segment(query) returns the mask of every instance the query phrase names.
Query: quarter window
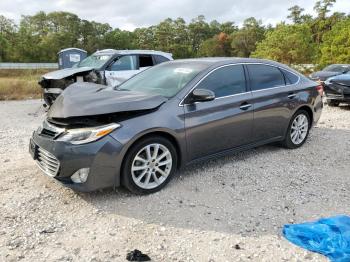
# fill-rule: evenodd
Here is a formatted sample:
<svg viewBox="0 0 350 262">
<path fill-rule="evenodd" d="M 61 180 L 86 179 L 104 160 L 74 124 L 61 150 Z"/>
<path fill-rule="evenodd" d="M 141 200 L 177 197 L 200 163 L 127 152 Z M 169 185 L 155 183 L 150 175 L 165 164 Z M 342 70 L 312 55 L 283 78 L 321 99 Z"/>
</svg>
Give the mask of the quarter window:
<svg viewBox="0 0 350 262">
<path fill-rule="evenodd" d="M 169 61 L 169 59 L 163 56 L 159 55 L 154 55 L 154 56 L 156 63 L 157 64 L 158 64 Z"/>
<path fill-rule="evenodd" d="M 150 67 L 154 65 L 153 60 L 151 55 L 139 55 L 139 67 L 141 68 L 146 67 Z"/>
<path fill-rule="evenodd" d="M 281 71 L 276 67 L 266 65 L 258 64 L 253 64 L 251 65 L 247 65 L 247 69 L 248 68 L 252 91 L 276 87 L 285 85 L 285 82 L 284 77 Z"/>
<path fill-rule="evenodd" d="M 285 81 L 287 85 L 297 84 L 296 83 L 298 82 L 299 78 L 297 75 L 290 72 L 286 70 L 282 69 L 281 70 L 283 73 L 285 77 Z"/>
<path fill-rule="evenodd" d="M 214 92 L 216 97 L 222 97 L 241 93 L 246 92 L 246 84 L 244 70 L 242 65 L 235 65 L 233 66 L 226 66 L 218 69 L 213 72 L 204 79 L 197 87 L 197 89 L 205 89 L 210 90 Z"/>
</svg>

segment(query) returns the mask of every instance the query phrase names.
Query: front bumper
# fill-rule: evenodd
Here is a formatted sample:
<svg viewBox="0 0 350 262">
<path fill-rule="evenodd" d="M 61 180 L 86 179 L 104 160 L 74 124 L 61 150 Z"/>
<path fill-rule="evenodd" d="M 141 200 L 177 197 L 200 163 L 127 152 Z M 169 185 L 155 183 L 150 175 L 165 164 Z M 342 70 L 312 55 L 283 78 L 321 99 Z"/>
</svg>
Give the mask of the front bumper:
<svg viewBox="0 0 350 262">
<path fill-rule="evenodd" d="M 325 95 L 327 99 L 334 100 L 342 102 L 350 102 L 350 87 L 348 86 L 341 85 L 334 83 L 330 83 L 332 84 L 326 84 L 324 85 L 324 89 Z"/>
<path fill-rule="evenodd" d="M 78 191 L 87 192 L 109 187 L 120 185 L 120 179 L 119 172 L 122 162 L 121 151 L 123 147 L 121 143 L 116 140 L 112 137 L 108 135 L 97 141 L 82 145 L 73 145 L 69 143 L 60 141 L 56 141 L 51 138 L 44 137 L 36 132 L 34 132 L 30 142 L 29 150 L 33 158 L 37 161 L 38 165 L 43 172 L 56 179 L 66 186 Z M 89 176 L 85 183 L 73 183 L 70 177 L 81 168 L 90 168 Z M 40 163 L 39 158 L 43 159 L 40 157 L 44 157 L 46 162 L 54 167 L 47 169 L 45 165 Z M 57 166 L 57 172 L 55 172 Z"/>
</svg>

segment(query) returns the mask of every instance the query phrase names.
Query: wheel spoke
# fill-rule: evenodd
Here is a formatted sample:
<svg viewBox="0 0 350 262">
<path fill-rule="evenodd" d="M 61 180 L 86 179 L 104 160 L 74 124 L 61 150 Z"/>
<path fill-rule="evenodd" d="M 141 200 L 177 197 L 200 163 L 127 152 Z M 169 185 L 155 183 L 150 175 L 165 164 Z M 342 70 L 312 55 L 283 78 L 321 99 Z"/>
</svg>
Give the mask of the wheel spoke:
<svg viewBox="0 0 350 262">
<path fill-rule="evenodd" d="M 146 148 L 146 152 L 147 160 L 150 161 L 152 159 L 150 146 L 149 144 Z"/>
<path fill-rule="evenodd" d="M 152 176 L 154 180 L 157 184 L 158 185 L 160 185 L 161 182 L 160 181 L 155 173 L 152 173 Z"/>
<path fill-rule="evenodd" d="M 151 158 L 155 159 L 156 158 L 158 154 L 159 148 L 160 147 L 159 144 L 156 144 L 154 148 L 153 157 Z"/>
<path fill-rule="evenodd" d="M 158 166 L 163 166 L 171 163 L 172 162 L 169 158 L 169 160 L 166 160 L 158 163 Z"/>
<path fill-rule="evenodd" d="M 149 183 L 152 173 L 150 172 L 148 172 L 147 175 L 145 182 L 144 183 L 146 187 Z"/>
<path fill-rule="evenodd" d="M 137 181 L 140 182 L 143 177 L 147 174 L 147 170 L 143 171 L 145 172 L 141 172 L 143 173 L 141 174 L 137 177 Z"/>
<path fill-rule="evenodd" d="M 140 161 L 144 163 L 147 163 L 147 160 L 143 158 L 138 155 L 138 156 L 135 157 L 135 161 Z"/>
<path fill-rule="evenodd" d="M 167 177 L 168 175 L 168 174 L 164 172 L 164 171 L 157 167 L 155 168 L 157 172 L 161 174 L 163 177 Z"/>
<path fill-rule="evenodd" d="M 134 166 L 132 167 L 132 171 L 138 171 L 147 169 L 149 167 L 146 165 L 142 165 L 144 166 Z"/>
<path fill-rule="evenodd" d="M 156 160 L 159 161 L 163 159 L 163 158 L 169 154 L 171 153 L 168 151 L 165 152 L 158 157 L 157 158 Z"/>
</svg>

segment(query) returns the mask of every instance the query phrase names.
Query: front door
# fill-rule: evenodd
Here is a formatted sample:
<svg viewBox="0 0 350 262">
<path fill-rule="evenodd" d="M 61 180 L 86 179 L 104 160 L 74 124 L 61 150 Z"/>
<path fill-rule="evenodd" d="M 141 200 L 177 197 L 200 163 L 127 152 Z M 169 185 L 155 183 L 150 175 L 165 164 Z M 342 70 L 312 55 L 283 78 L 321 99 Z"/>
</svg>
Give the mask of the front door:
<svg viewBox="0 0 350 262">
<path fill-rule="evenodd" d="M 208 75 L 197 85 L 196 89 L 207 89 L 213 91 L 216 97 L 214 101 L 192 103 L 184 105 L 187 149 L 190 160 L 193 160 L 223 151 L 229 149 L 247 144 L 252 141 L 253 113 L 253 107 L 251 103 L 251 92 L 247 92 L 245 73 L 242 65 L 228 65 L 215 70 Z"/>
<path fill-rule="evenodd" d="M 139 72 L 137 69 L 136 55 L 125 55 L 127 56 L 122 56 L 117 58 L 111 65 L 109 65 L 105 71 L 105 76 L 107 85 L 110 86 L 116 86 L 120 84 Z"/>
</svg>

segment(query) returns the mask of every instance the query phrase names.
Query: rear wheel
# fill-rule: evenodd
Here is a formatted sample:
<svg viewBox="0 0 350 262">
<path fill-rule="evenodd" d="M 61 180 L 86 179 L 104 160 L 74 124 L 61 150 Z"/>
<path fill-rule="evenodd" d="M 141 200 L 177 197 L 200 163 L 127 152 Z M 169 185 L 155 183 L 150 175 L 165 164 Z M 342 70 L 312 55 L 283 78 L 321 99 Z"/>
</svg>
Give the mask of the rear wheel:
<svg viewBox="0 0 350 262">
<path fill-rule="evenodd" d="M 332 107 L 336 107 L 339 106 L 340 102 L 336 100 L 328 99 L 327 98 L 327 102 L 328 106 Z"/>
<path fill-rule="evenodd" d="M 177 164 L 177 156 L 175 147 L 170 141 L 165 138 L 156 136 L 158 137 L 150 137 L 140 140 L 130 149 L 125 158 L 122 170 L 122 184 L 133 193 L 142 194 L 147 194 L 156 192 L 162 189 L 170 180 L 176 170 Z"/>
<path fill-rule="evenodd" d="M 283 145 L 287 148 L 293 149 L 302 146 L 305 142 L 308 136 L 311 125 L 309 113 L 304 110 L 300 110 L 296 112 L 292 118 L 288 128 L 287 134 L 283 142 Z"/>
</svg>

